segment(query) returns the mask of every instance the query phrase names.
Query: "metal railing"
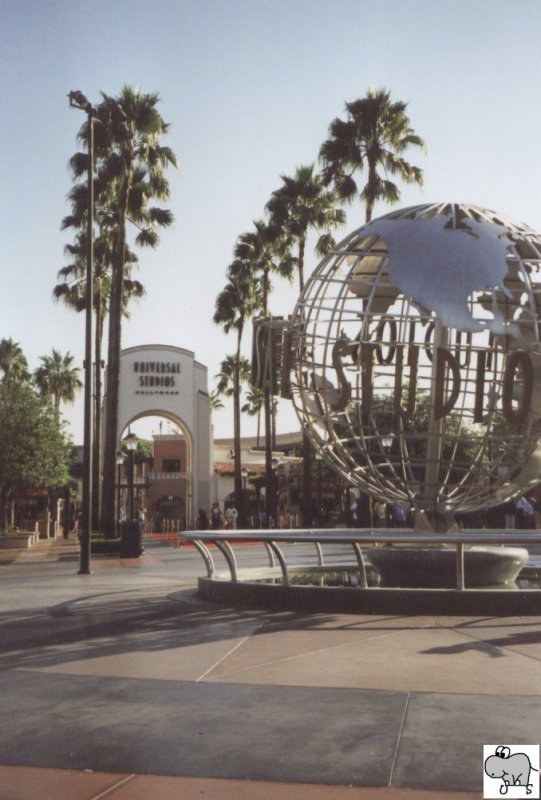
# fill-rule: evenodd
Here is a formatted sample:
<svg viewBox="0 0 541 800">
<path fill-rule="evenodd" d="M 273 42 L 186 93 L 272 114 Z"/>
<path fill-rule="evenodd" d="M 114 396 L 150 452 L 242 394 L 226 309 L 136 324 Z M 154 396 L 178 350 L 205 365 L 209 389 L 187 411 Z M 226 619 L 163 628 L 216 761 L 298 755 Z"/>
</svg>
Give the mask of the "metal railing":
<svg viewBox="0 0 541 800">
<path fill-rule="evenodd" d="M 232 583 L 239 580 L 238 564 L 232 544 L 239 543 L 258 543 L 264 545 L 268 553 L 270 566 L 274 567 L 276 558 L 280 567 L 284 584 L 288 585 L 290 581 L 287 561 L 280 544 L 297 544 L 310 543 L 316 546 L 319 566 L 324 566 L 324 556 L 322 545 L 331 544 L 351 545 L 359 568 L 359 588 L 368 588 L 366 569 L 362 546 L 406 544 L 415 545 L 454 545 L 456 552 L 456 589 L 465 590 L 464 548 L 473 545 L 512 546 L 541 545 L 541 532 L 528 532 L 520 530 L 471 530 L 459 533 L 421 533 L 408 529 L 349 529 L 252 530 L 225 530 L 185 531 L 179 536 L 194 545 L 202 556 L 207 570 L 207 577 L 211 578 L 216 575 L 215 563 L 208 545 L 214 545 L 222 553 L 228 566 Z"/>
</svg>

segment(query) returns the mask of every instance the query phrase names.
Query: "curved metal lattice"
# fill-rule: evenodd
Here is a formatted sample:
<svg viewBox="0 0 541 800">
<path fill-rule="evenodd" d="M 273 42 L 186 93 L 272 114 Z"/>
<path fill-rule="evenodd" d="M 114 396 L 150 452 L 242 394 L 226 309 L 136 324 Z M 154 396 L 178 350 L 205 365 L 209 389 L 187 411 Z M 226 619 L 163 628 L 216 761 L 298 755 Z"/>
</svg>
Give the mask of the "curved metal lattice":
<svg viewBox="0 0 541 800">
<path fill-rule="evenodd" d="M 308 281 L 292 315 L 292 399 L 299 418 L 323 458 L 351 484 L 387 501 L 407 503 L 429 513 L 463 512 L 496 504 L 539 481 L 541 466 L 537 445 L 541 432 L 541 338 L 540 334 L 541 286 L 541 235 L 494 212 L 472 206 L 447 203 L 410 207 L 370 222 L 347 237 L 322 261 Z"/>
</svg>

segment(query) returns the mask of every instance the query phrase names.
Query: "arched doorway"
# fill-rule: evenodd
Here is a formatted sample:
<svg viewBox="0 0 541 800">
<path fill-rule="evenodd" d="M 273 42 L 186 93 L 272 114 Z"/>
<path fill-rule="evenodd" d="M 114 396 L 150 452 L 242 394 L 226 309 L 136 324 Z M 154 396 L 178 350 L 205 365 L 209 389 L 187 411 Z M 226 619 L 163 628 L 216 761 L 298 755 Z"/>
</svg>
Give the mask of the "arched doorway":
<svg viewBox="0 0 541 800">
<path fill-rule="evenodd" d="M 157 519 L 154 527 L 158 527 L 163 531 L 164 529 L 181 530 L 186 530 L 186 507 L 185 498 L 178 495 L 165 495 L 156 500 L 156 509 Z"/>
<path fill-rule="evenodd" d="M 135 517 L 144 522 L 144 532 L 180 531 L 189 528 L 192 492 L 191 487 L 191 466 L 193 444 L 179 425 L 175 425 L 165 418 L 152 415 L 139 417 L 131 421 L 127 429 L 123 432 L 121 441 L 126 437 L 135 438 L 136 448 L 132 456 L 129 452 L 124 452 L 124 461 L 118 474 L 120 520 L 127 518 L 127 510 L 132 507 Z M 130 499 L 133 492 L 133 505 Z"/>
<path fill-rule="evenodd" d="M 145 500 L 141 500 L 149 525 L 157 509 L 158 501 L 171 496 L 177 499 L 175 509 L 164 504 L 168 519 L 181 519 L 184 529 L 194 527 L 194 509 L 209 506 L 211 470 L 211 436 L 210 413 L 207 382 L 207 368 L 197 362 L 192 351 L 166 345 L 145 345 L 122 350 L 121 357 L 119 400 L 119 438 L 123 438 L 129 430 L 136 432 L 137 424 L 147 418 L 158 417 L 171 424 L 176 433 L 163 433 L 153 438 L 155 463 L 147 470 L 144 484 Z M 156 449 L 156 441 L 161 448 Z"/>
</svg>

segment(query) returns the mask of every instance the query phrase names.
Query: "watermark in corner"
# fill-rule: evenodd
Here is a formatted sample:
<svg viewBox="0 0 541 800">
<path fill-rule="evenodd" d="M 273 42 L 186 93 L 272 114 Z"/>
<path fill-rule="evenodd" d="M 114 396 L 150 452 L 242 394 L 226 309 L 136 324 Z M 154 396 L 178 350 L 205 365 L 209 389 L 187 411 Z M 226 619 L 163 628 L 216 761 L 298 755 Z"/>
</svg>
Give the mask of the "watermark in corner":
<svg viewBox="0 0 541 800">
<path fill-rule="evenodd" d="M 509 744 L 485 744 L 483 748 L 483 800 L 494 800 L 501 797 L 540 800 L 540 744 Z"/>
</svg>

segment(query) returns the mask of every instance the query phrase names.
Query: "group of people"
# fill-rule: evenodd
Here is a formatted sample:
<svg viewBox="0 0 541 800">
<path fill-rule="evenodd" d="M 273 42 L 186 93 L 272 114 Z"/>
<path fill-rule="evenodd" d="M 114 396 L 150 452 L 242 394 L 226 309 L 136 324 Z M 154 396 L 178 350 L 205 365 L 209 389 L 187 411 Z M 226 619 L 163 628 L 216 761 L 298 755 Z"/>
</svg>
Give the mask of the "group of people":
<svg viewBox="0 0 541 800">
<path fill-rule="evenodd" d="M 537 501 L 530 494 L 524 494 L 497 506 L 481 509 L 467 513 L 457 514 L 457 521 L 462 529 L 504 529 L 508 530 L 521 529 L 526 530 L 537 529 Z"/>
<path fill-rule="evenodd" d="M 396 503 L 388 503 L 382 499 L 372 500 L 367 496 L 362 495 L 352 499 L 348 512 L 348 527 L 370 528 L 413 528 L 412 508 Z M 474 515 L 463 514 L 456 518 L 462 527 L 503 527 L 507 529 L 533 529 L 537 528 L 536 515 L 536 503 L 530 495 L 523 495 L 491 510 L 491 521 L 478 519 L 478 512 Z M 222 512 L 218 501 L 213 501 L 209 514 L 204 508 L 199 510 L 197 518 L 197 529 L 206 530 L 235 529 L 237 525 L 238 512 L 233 506 L 229 506 Z M 266 515 L 262 512 L 258 520 L 260 528 L 267 527 Z M 498 519 L 494 518 L 497 513 Z"/>
<path fill-rule="evenodd" d="M 212 503 L 209 515 L 205 509 L 200 508 L 197 517 L 197 530 L 206 530 L 210 528 L 214 530 L 225 529 L 235 529 L 237 525 L 238 511 L 234 506 L 228 506 L 223 513 L 217 500 Z"/>
<path fill-rule="evenodd" d="M 353 499 L 349 510 L 348 527 L 402 528 L 410 527 L 412 523 L 411 516 L 411 509 L 400 504 L 396 503 L 388 503 L 382 499 L 372 500 L 366 496 L 362 500 L 357 497 Z"/>
<path fill-rule="evenodd" d="M 536 511 L 534 499 L 527 495 L 523 495 L 506 504 L 504 508 L 505 514 L 505 528 L 536 529 Z"/>
</svg>

